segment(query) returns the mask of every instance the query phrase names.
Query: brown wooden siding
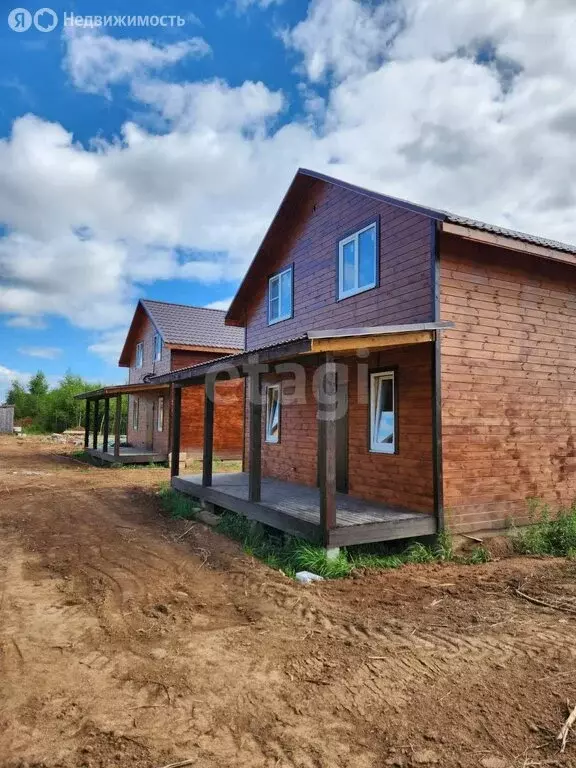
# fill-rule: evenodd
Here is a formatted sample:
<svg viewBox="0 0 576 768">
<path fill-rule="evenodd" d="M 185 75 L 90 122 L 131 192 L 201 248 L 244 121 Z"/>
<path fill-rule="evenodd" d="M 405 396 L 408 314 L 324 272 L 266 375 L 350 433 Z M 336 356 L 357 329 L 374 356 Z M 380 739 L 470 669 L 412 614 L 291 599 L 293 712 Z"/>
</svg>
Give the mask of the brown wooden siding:
<svg viewBox="0 0 576 768">
<path fill-rule="evenodd" d="M 454 320 L 456 329 L 442 333 L 442 395 L 444 502 L 448 524 L 455 532 L 504 528 L 509 520 L 527 522 L 527 498 L 540 498 L 554 506 L 571 503 L 576 496 L 576 455 L 573 430 L 576 422 L 576 274 L 573 268 L 542 259 L 444 236 L 441 247 L 441 320 Z"/>
<path fill-rule="evenodd" d="M 152 448 L 158 453 L 168 454 L 169 450 L 170 393 L 168 389 L 161 392 L 145 393 L 138 395 L 129 396 L 129 405 L 127 439 L 132 447 L 147 448 Z M 159 397 L 164 397 L 164 423 L 162 432 L 157 431 L 157 413 L 159 402 Z M 137 399 L 139 403 L 139 430 L 133 430 L 133 410 Z M 152 422 L 152 446 L 148 440 L 150 433 L 148 425 L 150 418 Z"/>
<path fill-rule="evenodd" d="M 171 369 L 171 351 L 163 344 L 162 357 L 160 361 L 154 362 L 153 358 L 154 350 L 154 336 L 156 332 L 155 327 L 147 316 L 143 315 L 137 332 L 134 337 L 134 343 L 130 352 L 130 358 L 129 383 L 138 383 L 143 381 L 145 376 L 149 374 L 158 375 L 169 373 Z M 143 364 L 142 368 L 136 368 L 136 344 L 142 341 L 144 345 L 143 354 Z"/>
<path fill-rule="evenodd" d="M 216 386 L 216 393 L 214 415 L 214 458 L 242 459 L 243 430 L 244 381 L 239 379 L 230 381 L 217 381 Z M 183 389 L 182 398 L 181 441 L 181 451 L 189 457 L 201 457 L 203 452 L 204 412 L 204 388 L 201 384 Z"/>
<path fill-rule="evenodd" d="M 214 453 L 216 458 L 241 458 L 243 439 L 243 381 L 217 382 L 217 393 L 229 395 L 229 402 L 218 403 L 215 410 Z M 153 446 L 156 451 L 168 453 L 170 449 L 170 424 L 171 394 L 167 389 L 164 393 L 164 407 L 165 411 L 164 428 L 162 432 L 157 431 L 156 414 L 158 402 L 158 395 L 140 395 L 140 411 L 139 430 L 132 429 L 132 418 L 135 396 L 130 396 L 127 440 L 133 447 L 147 448 L 149 434 L 148 419 L 153 417 Z M 203 387 L 192 387 L 184 390 L 182 401 L 181 430 L 181 450 L 192 458 L 203 456 Z M 155 366 L 166 365 L 170 371 L 215 359 L 221 356 L 213 353 L 170 350 L 164 347 L 162 360 Z M 147 318 L 142 330 L 137 339 L 145 342 L 143 369 L 132 369 L 137 377 L 133 380 L 140 381 L 146 373 L 151 373 L 152 364 L 154 327 Z M 160 373 L 157 367 L 155 373 Z"/>
<path fill-rule="evenodd" d="M 432 413 L 431 344 L 423 344 L 372 354 L 359 369 L 356 359 L 339 359 L 338 363 L 348 365 L 349 391 L 349 494 L 357 497 L 400 506 L 427 513 L 433 513 L 432 440 Z M 266 476 L 313 486 L 317 484 L 317 436 L 316 403 L 313 391 L 314 366 L 306 366 L 306 402 L 287 403 L 286 392 L 292 392 L 293 376 L 270 374 L 265 377 L 265 382 L 284 381 L 279 444 L 264 443 L 265 406 L 263 412 L 262 474 Z M 397 366 L 399 452 L 394 455 L 371 453 L 369 449 L 369 415 L 368 392 L 370 370 Z M 247 451 L 245 467 L 249 466 Z"/>
<path fill-rule="evenodd" d="M 251 302 L 247 310 L 247 347 L 254 348 L 296 337 L 309 330 L 394 323 L 424 322 L 433 320 L 430 241 L 431 225 L 428 217 L 393 206 L 341 188 L 317 182 L 297 224 L 277 237 L 277 249 L 262 266 L 260 281 L 254 282 Z M 337 302 L 337 282 L 338 240 L 377 217 L 380 223 L 380 272 L 379 285 L 373 289 Z M 294 317 L 268 327 L 267 312 L 268 275 L 294 263 Z"/>
</svg>

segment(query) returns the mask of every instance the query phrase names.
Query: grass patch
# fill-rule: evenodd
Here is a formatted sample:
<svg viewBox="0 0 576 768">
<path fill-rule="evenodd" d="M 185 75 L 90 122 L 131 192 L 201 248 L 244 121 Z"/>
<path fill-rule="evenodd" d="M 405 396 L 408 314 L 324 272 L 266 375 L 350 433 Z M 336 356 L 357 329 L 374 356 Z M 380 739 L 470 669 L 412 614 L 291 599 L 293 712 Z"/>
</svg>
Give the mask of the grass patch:
<svg viewBox="0 0 576 768">
<path fill-rule="evenodd" d="M 488 551 L 479 546 L 466 556 L 455 555 L 451 535 L 445 532 L 437 537 L 433 546 L 415 541 L 407 549 L 397 552 L 390 551 L 391 545 L 369 545 L 341 549 L 337 557 L 328 559 L 325 548 L 288 535 L 280 531 L 227 510 L 220 510 L 216 531 L 240 543 L 244 552 L 292 578 L 300 571 L 309 571 L 329 579 L 345 578 L 356 570 L 385 570 L 398 568 L 406 564 L 444 562 L 470 564 L 487 563 L 490 559 Z M 168 483 L 163 483 L 158 494 L 162 508 L 174 519 L 197 519 L 201 507 L 197 501 L 172 489 Z"/>
<path fill-rule="evenodd" d="M 385 544 L 376 549 L 374 545 L 342 548 L 337 558 L 328 558 L 324 548 L 288 535 L 232 512 L 222 510 L 216 530 L 241 544 L 244 552 L 259 559 L 271 567 L 282 571 L 293 578 L 298 571 L 310 571 L 328 579 L 343 578 L 358 570 L 385 570 L 398 568 L 406 564 L 417 563 L 450 562 L 464 564 L 478 564 L 490 561 L 490 555 L 484 547 L 476 547 L 469 555 L 459 556 L 455 554 L 450 533 L 444 533 L 437 537 L 436 543 L 432 546 L 419 542 L 412 543 L 408 548 L 397 553 L 391 552 Z"/>
<path fill-rule="evenodd" d="M 527 528 L 513 530 L 511 535 L 514 548 L 519 554 L 564 557 L 574 558 L 576 552 L 576 501 L 568 508 L 561 508 L 556 516 L 552 517 L 549 506 L 533 499 L 530 503 L 530 524 Z"/>
<path fill-rule="evenodd" d="M 182 519 L 191 520 L 196 519 L 201 509 L 200 505 L 192 499 L 172 489 L 168 483 L 163 483 L 158 493 L 159 498 L 162 508 L 174 519 Z"/>
</svg>

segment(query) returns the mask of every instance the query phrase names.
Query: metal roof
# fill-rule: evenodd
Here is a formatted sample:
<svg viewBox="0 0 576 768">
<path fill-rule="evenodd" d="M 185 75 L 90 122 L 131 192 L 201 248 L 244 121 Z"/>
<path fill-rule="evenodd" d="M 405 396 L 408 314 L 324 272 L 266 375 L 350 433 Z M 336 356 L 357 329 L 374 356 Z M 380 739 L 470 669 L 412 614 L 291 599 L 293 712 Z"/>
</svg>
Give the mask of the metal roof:
<svg viewBox="0 0 576 768">
<path fill-rule="evenodd" d="M 539 246 L 569 253 L 576 254 L 576 246 L 568 244 L 542 237 L 525 233 L 495 225 L 489 224 L 470 218 L 446 212 L 445 215 L 445 220 L 451 223 L 509 238 Z"/>
<path fill-rule="evenodd" d="M 418 204 L 403 199 L 390 196 L 311 170 L 300 168 L 296 174 L 302 174 L 338 186 L 342 187 L 389 204 L 424 214 L 432 218 L 491 233 L 544 247 L 576 254 L 576 245 L 567 244 L 562 242 L 483 222 L 472 218 L 452 213 L 448 211 Z"/>
<path fill-rule="evenodd" d="M 163 384 L 161 383 L 151 384 L 139 382 L 135 383 L 122 385 L 114 385 L 76 395 L 74 399 L 97 399 L 119 395 L 128 394 L 137 394 L 141 392 L 146 392 L 161 389 L 169 389 L 169 383 Z"/>
<path fill-rule="evenodd" d="M 446 222 L 512 239 L 517 241 L 576 255 L 576 245 L 569 244 L 487 223 L 471 218 L 386 195 L 310 169 L 299 168 L 296 173 L 289 188 L 280 204 L 233 300 L 228 311 L 227 318 L 230 324 L 242 325 L 239 309 L 251 299 L 247 289 L 250 279 L 259 272 L 257 266 L 261 257 L 265 255 L 268 242 L 273 236 L 274 231 L 282 216 L 307 194 L 306 184 L 308 180 L 317 180 L 396 207 L 418 213 L 440 222 Z"/>
<path fill-rule="evenodd" d="M 227 349 L 244 349 L 244 329 L 226 326 L 224 322 L 226 315 L 225 311 L 187 305 L 175 304 L 154 300 L 142 299 L 140 302 L 150 317 L 166 344 L 189 346 L 212 347 Z"/>
<path fill-rule="evenodd" d="M 202 378 L 206 375 L 221 372 L 229 372 L 233 369 L 245 364 L 249 364 L 279 361 L 311 352 L 314 340 L 334 338 L 358 338 L 358 348 L 362 349 L 362 338 L 372 335 L 393 336 L 422 331 L 440 331 L 454 327 L 454 323 L 450 321 L 435 322 L 382 326 L 312 331 L 300 336 L 267 345 L 249 349 L 242 352 L 221 357 L 216 360 L 197 364 L 156 376 L 146 375 L 146 383 L 170 383 Z"/>
</svg>

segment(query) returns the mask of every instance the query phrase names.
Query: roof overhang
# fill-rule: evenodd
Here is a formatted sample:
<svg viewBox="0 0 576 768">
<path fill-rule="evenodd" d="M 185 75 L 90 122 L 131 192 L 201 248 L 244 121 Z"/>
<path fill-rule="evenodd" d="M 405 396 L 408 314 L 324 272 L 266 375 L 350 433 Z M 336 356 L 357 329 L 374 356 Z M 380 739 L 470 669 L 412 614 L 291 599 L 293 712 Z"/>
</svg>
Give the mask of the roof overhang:
<svg viewBox="0 0 576 768">
<path fill-rule="evenodd" d="M 551 248 L 521 240 L 517 237 L 493 233 L 445 221 L 441 223 L 442 232 L 462 238 L 476 243 L 513 250 L 523 254 L 531 255 L 572 265 L 576 265 L 576 254 L 554 248 Z"/>
<path fill-rule="evenodd" d="M 454 327 L 453 322 L 439 322 L 390 326 L 382 326 L 319 331 L 312 331 L 297 339 L 231 356 L 222 359 L 185 368 L 152 378 L 153 382 L 183 386 L 194 383 L 199 383 L 208 376 L 226 375 L 237 378 L 248 373 L 253 366 L 290 360 L 324 352 L 331 352 L 336 355 L 350 353 L 358 350 L 381 349 L 429 342 L 433 341 L 437 332 Z"/>
<path fill-rule="evenodd" d="M 152 384 L 144 383 L 135 383 L 133 384 L 121 385 L 106 387 L 77 395 L 74 399 L 102 399 L 127 394 L 136 394 L 160 390 L 169 390 L 170 383 L 156 383 Z"/>
<path fill-rule="evenodd" d="M 222 355 L 235 354 L 243 350 L 239 347 L 230 347 L 226 348 L 214 347 L 213 346 L 209 347 L 197 345 L 188 345 L 176 343 L 166 343 L 165 345 L 168 349 L 173 350 L 190 352 L 213 353 Z"/>
</svg>

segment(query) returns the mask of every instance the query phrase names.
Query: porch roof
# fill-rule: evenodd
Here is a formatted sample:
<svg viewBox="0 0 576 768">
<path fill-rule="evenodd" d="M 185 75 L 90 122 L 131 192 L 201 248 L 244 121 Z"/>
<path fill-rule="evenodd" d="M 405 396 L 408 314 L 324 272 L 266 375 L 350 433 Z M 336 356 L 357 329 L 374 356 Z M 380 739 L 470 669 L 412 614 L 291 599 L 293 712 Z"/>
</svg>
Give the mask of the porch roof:
<svg viewBox="0 0 576 768">
<path fill-rule="evenodd" d="M 207 376 L 228 372 L 243 366 L 280 361 L 322 352 L 344 352 L 359 349 L 379 348 L 427 342 L 432 341 L 436 332 L 454 327 L 454 323 L 446 321 L 424 323 L 365 327 L 310 331 L 301 336 L 275 344 L 248 350 L 240 354 L 228 355 L 217 360 L 199 364 L 154 377 L 149 377 L 150 384 L 174 384 L 182 386 L 203 379 Z"/>
<path fill-rule="evenodd" d="M 131 394 L 136 394 L 149 391 L 169 389 L 169 383 L 156 383 L 152 384 L 146 383 L 133 383 L 131 384 L 110 386 L 76 395 L 75 398 L 80 400 L 89 399 L 101 399 L 111 397 L 118 395 Z"/>
</svg>

